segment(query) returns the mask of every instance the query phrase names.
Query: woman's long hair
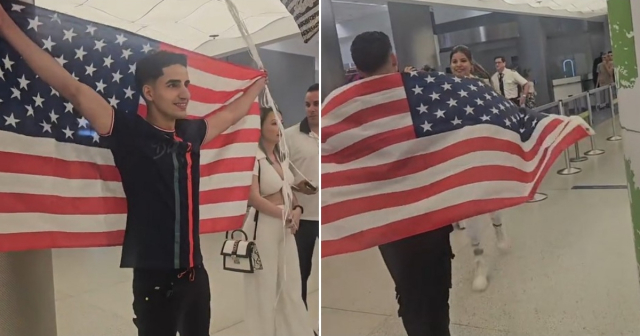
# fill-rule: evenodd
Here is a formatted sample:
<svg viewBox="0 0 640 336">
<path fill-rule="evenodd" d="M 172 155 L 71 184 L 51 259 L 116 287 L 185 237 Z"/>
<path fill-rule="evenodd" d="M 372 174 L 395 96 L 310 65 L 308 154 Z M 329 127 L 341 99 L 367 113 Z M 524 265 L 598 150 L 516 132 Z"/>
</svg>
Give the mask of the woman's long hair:
<svg viewBox="0 0 640 336">
<path fill-rule="evenodd" d="M 475 62 L 471 50 L 467 46 L 463 45 L 458 45 L 451 50 L 450 55 L 450 64 L 452 59 L 455 54 L 460 53 L 464 54 L 471 64 L 472 68 L 471 71 L 471 75 L 483 79 L 488 79 L 492 76 L 479 64 Z"/>
<path fill-rule="evenodd" d="M 261 134 L 260 139 L 258 145 L 259 149 L 264 153 L 265 153 L 267 161 L 271 164 L 273 164 L 266 150 L 263 142 L 262 129 L 263 128 L 268 116 L 272 113 L 277 113 L 270 107 L 260 106 L 260 118 Z M 277 143 L 274 148 L 274 154 L 281 164 L 286 158 L 286 154 L 280 151 L 280 145 Z"/>
</svg>

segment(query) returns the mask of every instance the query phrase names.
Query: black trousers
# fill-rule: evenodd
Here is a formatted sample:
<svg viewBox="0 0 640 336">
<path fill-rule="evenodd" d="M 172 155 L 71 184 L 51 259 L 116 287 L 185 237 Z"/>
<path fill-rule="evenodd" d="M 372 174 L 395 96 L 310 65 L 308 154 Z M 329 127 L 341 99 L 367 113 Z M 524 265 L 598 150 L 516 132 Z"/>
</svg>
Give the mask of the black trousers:
<svg viewBox="0 0 640 336">
<path fill-rule="evenodd" d="M 189 270 L 176 270 L 166 271 L 134 269 L 133 286 L 133 292 L 134 298 L 133 307 L 135 315 L 134 322 L 138 330 L 138 336 L 175 336 L 179 332 L 181 336 L 209 336 L 211 313 L 210 303 L 211 299 L 208 274 L 203 265 Z"/>
<path fill-rule="evenodd" d="M 302 285 L 302 298 L 307 308 L 307 286 L 308 280 L 312 271 L 312 262 L 315 245 L 319 235 L 319 221 L 301 220 L 299 228 L 295 236 L 298 252 Z"/>
<path fill-rule="evenodd" d="M 380 246 L 379 249 L 396 286 L 396 296 L 399 306 L 399 313 L 408 336 L 450 336 L 449 327 L 449 295 L 452 284 L 451 267 L 453 256 L 449 237 L 454 228 L 450 225 L 440 229 L 407 238 Z"/>
</svg>

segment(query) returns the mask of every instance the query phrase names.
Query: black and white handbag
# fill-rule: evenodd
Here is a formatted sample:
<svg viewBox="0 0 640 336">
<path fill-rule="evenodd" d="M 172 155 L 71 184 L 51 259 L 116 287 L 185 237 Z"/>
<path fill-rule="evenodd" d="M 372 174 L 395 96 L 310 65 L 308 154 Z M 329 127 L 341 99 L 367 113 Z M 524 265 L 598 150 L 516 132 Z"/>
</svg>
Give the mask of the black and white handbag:
<svg viewBox="0 0 640 336">
<path fill-rule="evenodd" d="M 244 273 L 254 273 L 255 270 L 262 270 L 263 268 L 261 260 L 255 240 L 256 241 L 259 212 L 254 208 L 250 208 L 245 221 L 248 220 L 253 220 L 254 224 L 254 230 L 253 241 L 249 241 L 246 231 L 240 230 L 236 230 L 226 233 L 225 240 L 222 247 L 221 254 L 223 258 L 223 269 L 228 271 Z M 243 237 L 240 239 L 234 239 L 234 233 L 240 233 Z M 260 166 L 258 166 L 258 183 L 260 180 Z"/>
<path fill-rule="evenodd" d="M 228 271 L 244 273 L 254 273 L 255 270 L 262 270 L 263 268 L 257 247 L 254 241 L 249 241 L 246 233 L 242 230 L 236 230 L 231 233 L 231 239 L 227 238 L 224 243 L 222 249 L 221 254 L 223 257 L 223 269 Z M 234 233 L 241 233 L 244 239 L 234 239 Z"/>
</svg>

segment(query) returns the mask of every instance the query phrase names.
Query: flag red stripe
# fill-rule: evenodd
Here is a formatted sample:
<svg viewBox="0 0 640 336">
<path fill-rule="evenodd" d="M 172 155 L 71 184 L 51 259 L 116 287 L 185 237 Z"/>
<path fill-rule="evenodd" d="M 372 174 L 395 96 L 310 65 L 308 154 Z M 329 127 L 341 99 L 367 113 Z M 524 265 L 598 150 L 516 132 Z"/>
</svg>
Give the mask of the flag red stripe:
<svg viewBox="0 0 640 336">
<path fill-rule="evenodd" d="M 250 188 L 242 186 L 244 187 L 234 187 L 214 189 L 200 192 L 200 205 L 210 204 L 214 204 L 230 202 L 243 201 L 248 199 Z"/>
<path fill-rule="evenodd" d="M 88 162 L 68 161 L 56 158 L 31 155 L 19 153 L 3 152 L 0 151 L 0 172 L 7 173 L 45 176 L 72 179 L 103 180 L 109 182 L 120 182 L 120 176 L 115 166 L 109 165 L 102 165 Z"/>
<path fill-rule="evenodd" d="M 478 200 L 462 203 L 446 208 L 393 222 L 380 227 L 373 228 L 339 239 L 322 241 L 322 258 L 326 257 L 364 250 L 387 242 L 394 241 L 436 229 L 464 219 L 484 214 L 518 205 L 530 200 L 537 190 L 543 179 L 537 180 L 528 196 L 500 199 Z M 545 176 L 560 154 L 571 145 L 589 135 L 583 128 L 575 128 L 564 137 L 551 152 L 546 165 L 542 168 L 540 176 Z M 461 213 L 467 214 L 466 218 L 460 218 Z"/>
<path fill-rule="evenodd" d="M 330 154 L 321 156 L 322 163 L 326 164 L 330 163 L 337 164 L 345 164 L 360 159 L 392 145 L 417 139 L 413 125 L 409 125 L 404 127 L 388 131 L 371 136 L 345 147 L 337 152 Z"/>
<path fill-rule="evenodd" d="M 519 156 L 525 161 L 529 162 L 535 158 L 543 144 L 545 138 L 555 130 L 562 121 L 554 120 L 546 125 L 534 145 L 528 152 L 524 152 L 521 146 L 508 140 L 489 137 L 480 137 L 461 141 L 436 151 L 410 157 L 376 166 L 357 168 L 336 172 L 322 174 L 322 186 L 326 189 L 335 187 L 387 180 L 417 173 L 464 155 L 476 152 L 489 151 L 499 151 Z"/>
<path fill-rule="evenodd" d="M 56 158 L 36 156 L 32 155 L 0 152 L 0 172 L 7 173 L 54 177 L 58 178 L 84 180 L 102 180 L 108 182 L 121 182 L 120 175 L 115 166 L 76 161 L 68 161 Z M 255 157 L 235 157 L 231 158 L 225 158 L 201 165 L 201 177 L 206 177 L 217 174 L 229 173 L 247 171 L 252 171 Z M 256 141 L 247 140 L 243 138 L 241 142 L 251 143 Z M 259 130 L 247 130 L 255 133 L 259 133 Z M 242 171 L 237 167 L 248 167 Z"/>
<path fill-rule="evenodd" d="M 404 86 L 401 75 L 398 73 L 394 75 L 389 75 L 378 78 L 363 81 L 346 89 L 327 102 L 328 103 L 321 108 L 321 116 L 324 117 L 338 107 L 355 98 L 364 96 Z"/>
<path fill-rule="evenodd" d="M 255 157 L 238 157 L 234 158 L 226 158 L 222 159 L 206 164 L 201 164 L 200 169 L 200 175 L 203 177 L 211 176 L 217 174 L 238 172 L 249 171 L 253 171 L 253 167 L 255 162 Z M 252 168 L 240 171 L 237 167 L 250 167 Z"/>
<path fill-rule="evenodd" d="M 17 193 L 0 193 L 0 197 L 3 201 L 0 204 L 0 213 L 42 213 L 60 215 L 97 215 L 120 214 L 126 214 L 127 207 L 125 198 L 115 197 L 66 197 L 51 195 L 44 195 Z"/>
<path fill-rule="evenodd" d="M 217 136 L 210 142 L 206 144 L 205 149 L 220 149 L 225 147 L 229 145 L 240 143 L 255 143 L 259 140 L 260 136 L 260 129 L 239 129 L 229 133 L 224 133 Z"/>
<path fill-rule="evenodd" d="M 215 218 L 200 220 L 200 234 L 223 232 L 224 231 L 231 231 L 239 229 L 242 227 L 245 215 L 240 215 L 238 216 Z"/>
<path fill-rule="evenodd" d="M 124 234 L 123 230 L 116 231 L 76 233 L 66 232 L 54 232 L 50 231 L 42 232 L 32 232 L 5 234 L 0 234 L 0 253 L 14 251 L 19 251 L 49 249 L 53 246 L 57 248 L 76 248 L 109 247 L 122 245 Z M 200 231 L 202 234 L 233 230 L 239 228 L 239 222 L 241 226 L 244 215 L 238 216 L 224 217 L 202 220 L 200 222 L 201 227 Z"/>
<path fill-rule="evenodd" d="M 350 115 L 338 123 L 322 128 L 322 144 L 332 137 L 340 133 L 353 129 L 355 129 L 373 121 L 405 113 L 409 113 L 410 108 L 407 99 L 402 99 L 388 102 L 360 110 Z"/>
<path fill-rule="evenodd" d="M 160 49 L 166 51 L 177 53 L 181 53 L 187 55 L 188 61 L 188 66 L 199 70 L 205 72 L 222 77 L 238 80 L 247 80 L 248 78 L 253 79 L 262 76 L 262 74 L 256 76 L 256 69 L 244 66 L 242 66 L 221 61 L 214 58 L 183 49 L 181 48 L 163 43 L 160 43 Z"/>
<path fill-rule="evenodd" d="M 42 213 L 56 215 L 102 215 L 127 214 L 127 206 L 125 197 L 67 197 L 51 195 L 43 195 L 19 193 L 0 193 L 0 199 L 4 200 L 0 204 L 0 213 Z M 244 186 L 208 190 L 200 192 L 200 205 L 213 204 L 248 200 L 249 188 Z"/>
</svg>

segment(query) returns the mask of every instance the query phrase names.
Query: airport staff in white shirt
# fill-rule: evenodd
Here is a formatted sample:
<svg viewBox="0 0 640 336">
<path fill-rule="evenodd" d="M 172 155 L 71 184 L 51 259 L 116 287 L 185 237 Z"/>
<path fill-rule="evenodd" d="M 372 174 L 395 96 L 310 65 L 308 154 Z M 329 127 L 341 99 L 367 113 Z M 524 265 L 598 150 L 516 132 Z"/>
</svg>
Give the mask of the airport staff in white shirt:
<svg viewBox="0 0 640 336">
<path fill-rule="evenodd" d="M 531 86 L 529 81 L 522 76 L 517 72 L 510 69 L 506 68 L 506 58 L 499 56 L 494 59 L 497 72 L 491 77 L 491 84 L 495 90 L 518 106 L 524 106 L 527 97 Z M 522 94 L 519 96 L 519 86 L 523 86 Z"/>
<path fill-rule="evenodd" d="M 302 285 L 302 298 L 307 305 L 307 283 L 312 270 L 312 262 L 315 245 L 319 235 L 319 153 L 319 84 L 314 84 L 308 89 L 305 97 L 306 113 L 306 118 L 299 123 L 285 130 L 285 137 L 290 155 L 291 169 L 295 176 L 295 185 L 293 189 L 300 204 L 304 209 L 299 225 L 299 228 L 295 235 L 299 256 Z"/>
</svg>

